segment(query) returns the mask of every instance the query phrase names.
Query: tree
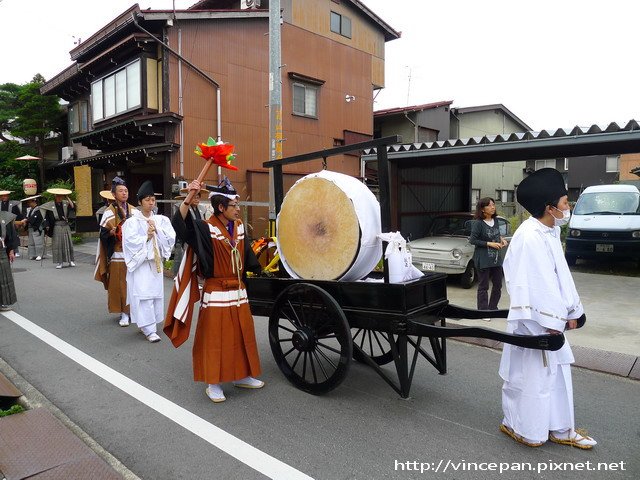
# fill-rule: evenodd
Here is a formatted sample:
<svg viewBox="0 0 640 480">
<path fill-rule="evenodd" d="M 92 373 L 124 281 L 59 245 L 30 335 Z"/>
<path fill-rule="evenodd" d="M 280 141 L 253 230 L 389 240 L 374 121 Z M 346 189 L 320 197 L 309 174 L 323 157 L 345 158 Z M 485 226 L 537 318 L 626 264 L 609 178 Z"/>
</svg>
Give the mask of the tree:
<svg viewBox="0 0 640 480">
<path fill-rule="evenodd" d="M 37 174 L 37 163 L 32 161 L 20 161 L 15 159 L 21 156 L 29 154 L 32 155 L 36 152 L 15 141 L 10 141 L 6 142 L 0 142 L 0 190 L 9 190 L 14 192 L 10 198 L 17 200 L 24 197 L 22 190 L 22 183 L 25 178 L 36 178 Z"/>
<path fill-rule="evenodd" d="M 31 82 L 20 87 L 18 94 L 18 103 L 15 120 L 11 123 L 9 131 L 13 136 L 21 138 L 35 145 L 39 156 L 43 159 L 44 153 L 45 138 L 52 132 L 61 133 L 63 124 L 63 113 L 57 96 L 44 96 L 40 94 L 40 89 L 46 81 L 40 74 L 36 74 Z"/>
<path fill-rule="evenodd" d="M 20 138 L 35 148 L 38 156 L 43 159 L 44 155 L 46 138 L 52 133 L 61 133 L 65 125 L 64 120 L 64 112 L 60 106 L 58 96 L 41 96 L 40 89 L 46 81 L 40 74 L 36 74 L 31 82 L 23 85 L 18 85 L 9 83 L 0 85 L 0 139 L 4 142 L 10 142 L 9 138 L 3 134 L 7 132 L 11 137 Z M 44 163 L 40 159 L 40 181 L 44 183 Z"/>
<path fill-rule="evenodd" d="M 20 89 L 19 85 L 11 83 L 0 84 L 0 140 L 3 142 L 10 142 L 9 138 L 5 137 L 4 133 L 10 131 L 11 127 L 11 122 L 16 118 L 18 106 L 18 97 Z"/>
</svg>

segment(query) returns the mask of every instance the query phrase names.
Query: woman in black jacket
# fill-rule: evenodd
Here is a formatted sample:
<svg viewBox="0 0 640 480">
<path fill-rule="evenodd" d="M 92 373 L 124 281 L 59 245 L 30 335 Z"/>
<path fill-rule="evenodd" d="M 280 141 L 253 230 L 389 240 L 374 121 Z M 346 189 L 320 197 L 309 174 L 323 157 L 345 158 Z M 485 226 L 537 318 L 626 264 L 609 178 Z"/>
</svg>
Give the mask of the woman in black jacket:
<svg viewBox="0 0 640 480">
<path fill-rule="evenodd" d="M 496 218 L 496 209 L 494 200 L 488 196 L 479 200 L 476 206 L 476 211 L 469 241 L 475 248 L 473 260 L 477 270 L 479 279 L 477 295 L 477 310 L 496 310 L 501 296 L 503 274 L 502 269 L 502 260 L 498 251 L 507 245 L 507 241 L 501 236 Z M 492 288 L 490 298 L 488 292 L 490 279 L 492 284 Z M 490 317 L 484 319 L 490 322 Z"/>
</svg>

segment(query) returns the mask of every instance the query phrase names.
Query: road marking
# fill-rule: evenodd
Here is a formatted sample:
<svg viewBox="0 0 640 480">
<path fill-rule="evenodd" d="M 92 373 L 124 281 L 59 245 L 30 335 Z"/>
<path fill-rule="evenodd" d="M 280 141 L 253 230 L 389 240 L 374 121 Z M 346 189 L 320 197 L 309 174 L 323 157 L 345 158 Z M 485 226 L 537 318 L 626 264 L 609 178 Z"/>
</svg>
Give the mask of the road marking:
<svg viewBox="0 0 640 480">
<path fill-rule="evenodd" d="M 90 356 L 15 312 L 9 311 L 1 313 L 14 323 L 88 370 L 157 412 L 198 436 L 220 450 L 235 458 L 248 466 L 272 479 L 293 480 L 313 480 L 313 478 L 252 446 L 196 415 L 132 380 Z"/>
</svg>

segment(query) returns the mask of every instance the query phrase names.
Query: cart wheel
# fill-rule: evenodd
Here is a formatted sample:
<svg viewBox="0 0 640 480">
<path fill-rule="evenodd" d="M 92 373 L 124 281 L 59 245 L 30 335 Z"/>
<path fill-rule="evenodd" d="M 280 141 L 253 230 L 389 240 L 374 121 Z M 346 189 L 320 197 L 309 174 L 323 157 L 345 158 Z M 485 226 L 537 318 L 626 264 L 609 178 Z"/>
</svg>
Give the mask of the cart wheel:
<svg viewBox="0 0 640 480">
<path fill-rule="evenodd" d="M 378 365 L 382 366 L 390 363 L 393 359 L 391 348 L 388 337 L 389 333 L 359 328 L 351 328 L 353 344 L 357 346 Z M 353 347 L 353 358 L 360 363 L 364 363 L 361 352 Z"/>
<path fill-rule="evenodd" d="M 337 387 L 344 379 L 348 371 L 352 354 L 352 344 L 349 326 L 343 311 L 338 304 L 325 290 L 312 284 L 298 283 L 285 289 L 276 299 L 269 320 L 269 340 L 276 363 L 287 379 L 298 388 L 312 394 L 323 394 Z"/>
</svg>

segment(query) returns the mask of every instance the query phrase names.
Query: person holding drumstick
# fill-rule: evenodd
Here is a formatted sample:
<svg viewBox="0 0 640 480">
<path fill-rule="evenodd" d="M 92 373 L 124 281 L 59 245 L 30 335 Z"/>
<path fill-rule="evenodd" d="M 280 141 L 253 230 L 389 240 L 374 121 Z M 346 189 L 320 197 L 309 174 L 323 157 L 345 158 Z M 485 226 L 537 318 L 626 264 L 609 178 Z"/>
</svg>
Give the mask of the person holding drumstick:
<svg viewBox="0 0 640 480">
<path fill-rule="evenodd" d="M 205 391 L 210 400 L 216 403 L 226 400 L 221 384 L 227 382 L 241 388 L 258 389 L 264 387 L 264 382 L 255 378 L 260 375 L 261 369 L 252 317 L 243 278 L 247 270 L 259 272 L 260 266 L 245 238 L 244 226 L 240 218 L 239 196 L 226 178 L 219 187 L 214 187 L 211 196 L 211 203 L 214 213 L 208 220 L 196 220 L 189 213 L 190 205 L 186 198 L 174 216 L 172 222 L 178 236 L 185 244 L 185 258 L 178 273 L 166 318 L 164 330 L 176 347 L 188 339 L 194 303 L 199 299 L 196 270 L 205 278 L 193 348 L 193 368 L 195 381 L 204 382 L 208 385 Z M 195 179 L 187 188 L 199 193 L 203 185 Z"/>
</svg>

